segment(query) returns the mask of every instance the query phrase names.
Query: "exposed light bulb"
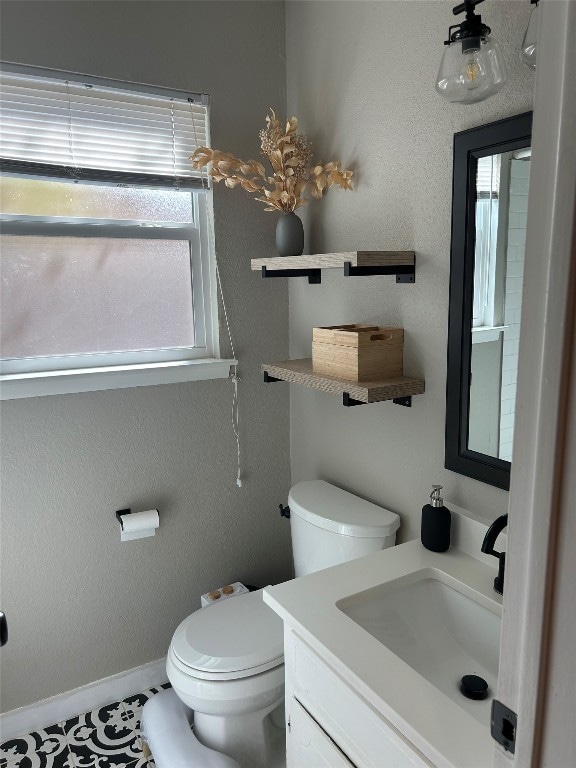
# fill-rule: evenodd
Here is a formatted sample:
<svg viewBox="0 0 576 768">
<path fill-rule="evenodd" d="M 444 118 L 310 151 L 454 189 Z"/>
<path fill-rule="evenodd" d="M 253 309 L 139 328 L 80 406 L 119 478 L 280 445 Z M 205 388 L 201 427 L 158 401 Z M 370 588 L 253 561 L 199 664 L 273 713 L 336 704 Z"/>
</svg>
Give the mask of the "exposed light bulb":
<svg viewBox="0 0 576 768">
<path fill-rule="evenodd" d="M 465 74 L 469 82 L 472 87 L 477 87 L 475 86 L 479 83 L 475 83 L 481 73 L 481 69 L 480 66 L 473 56 L 469 57 L 465 64 Z"/>
<path fill-rule="evenodd" d="M 482 86 L 486 75 L 486 70 L 482 63 L 478 49 L 471 49 L 463 55 L 464 64 L 461 71 L 463 86 L 469 90 L 475 89 Z"/>
</svg>

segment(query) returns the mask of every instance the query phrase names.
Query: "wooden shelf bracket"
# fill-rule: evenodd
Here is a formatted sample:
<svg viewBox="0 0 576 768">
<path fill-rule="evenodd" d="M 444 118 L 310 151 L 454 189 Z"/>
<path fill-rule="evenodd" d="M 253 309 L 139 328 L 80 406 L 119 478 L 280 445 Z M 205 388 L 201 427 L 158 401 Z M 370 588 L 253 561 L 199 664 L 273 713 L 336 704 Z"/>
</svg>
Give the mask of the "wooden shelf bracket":
<svg viewBox="0 0 576 768">
<path fill-rule="evenodd" d="M 263 278 L 278 277 L 286 277 L 307 276 L 309 284 L 321 284 L 321 270 L 316 268 L 304 269 L 289 269 L 283 270 L 269 269 L 264 264 L 261 268 L 261 273 Z"/>
<path fill-rule="evenodd" d="M 350 261 L 344 261 L 344 277 L 357 276 L 388 275 L 396 275 L 396 283 L 415 283 L 415 263 L 411 265 L 379 266 L 354 266 Z"/>
<path fill-rule="evenodd" d="M 342 403 L 344 407 L 349 407 L 366 404 L 368 404 L 363 401 L 354 399 L 350 396 L 348 392 L 342 392 Z M 392 403 L 406 407 L 412 407 L 412 396 L 405 396 L 407 397 L 392 398 Z M 385 402 L 384 400 L 379 402 Z"/>
</svg>

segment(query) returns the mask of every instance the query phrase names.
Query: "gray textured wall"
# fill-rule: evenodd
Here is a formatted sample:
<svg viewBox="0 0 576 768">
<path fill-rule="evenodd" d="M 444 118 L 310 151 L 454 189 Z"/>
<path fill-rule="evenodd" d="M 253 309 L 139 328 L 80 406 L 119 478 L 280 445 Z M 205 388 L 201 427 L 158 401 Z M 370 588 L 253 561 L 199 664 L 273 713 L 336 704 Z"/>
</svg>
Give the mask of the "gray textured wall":
<svg viewBox="0 0 576 768">
<path fill-rule="evenodd" d="M 239 359 L 241 426 L 245 478 L 242 490 L 235 487 L 236 447 L 230 424 L 231 386 L 227 381 L 201 382 L 2 402 L 2 608 L 9 617 L 10 642 L 2 651 L 2 711 L 14 709 L 163 656 L 176 624 L 197 606 L 201 593 L 235 578 L 262 585 L 290 577 L 291 565 L 288 525 L 274 511 L 285 498 L 289 487 L 288 389 L 262 385 L 259 362 L 287 356 L 288 303 L 286 281 L 264 281 L 250 271 L 249 258 L 270 255 L 276 219 L 242 191 L 215 188 L 216 245 Z M 2 59 L 206 93 L 212 96 L 213 146 L 254 157 L 258 150 L 257 134 L 269 106 L 285 106 L 285 41 L 284 4 L 276 2 L 3 2 Z M 159 508 L 161 525 L 155 538 L 121 544 L 115 508 Z"/>
<path fill-rule="evenodd" d="M 527 2 L 484 2 L 481 12 L 505 51 L 510 81 L 500 93 L 484 103 L 468 106 L 448 105 L 435 93 L 434 82 L 449 24 L 453 23 L 452 2 L 385 1 L 379 2 L 288 2 L 287 9 L 288 113 L 297 115 L 324 160 L 336 158 L 356 171 L 354 192 L 329 191 L 324 200 L 312 204 L 307 212 L 310 252 L 368 249 L 414 249 L 417 253 L 416 285 L 396 285 L 392 277 L 348 278 L 324 272 L 321 286 L 310 286 L 302 279 L 290 283 L 290 357 L 309 357 L 312 326 L 356 322 L 397 325 L 405 327 L 405 372 L 426 378 L 426 394 L 413 398 L 413 408 L 405 409 L 389 403 L 344 409 L 338 399 L 298 387 L 291 387 L 291 461 L 293 482 L 320 476 L 402 514 L 401 541 L 419 536 L 420 509 L 427 500 L 431 483 L 443 483 L 446 497 L 490 519 L 507 510 L 508 493 L 443 469 L 452 164 L 452 137 L 455 132 L 531 109 L 533 74 L 520 63 L 518 53 L 531 8 Z"/>
</svg>

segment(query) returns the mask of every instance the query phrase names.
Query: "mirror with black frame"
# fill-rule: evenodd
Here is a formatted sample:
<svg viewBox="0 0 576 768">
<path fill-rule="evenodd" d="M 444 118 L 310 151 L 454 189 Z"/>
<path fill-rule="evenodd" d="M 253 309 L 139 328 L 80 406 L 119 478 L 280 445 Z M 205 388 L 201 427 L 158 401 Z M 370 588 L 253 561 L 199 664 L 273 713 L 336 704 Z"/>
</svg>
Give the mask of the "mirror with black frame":
<svg viewBox="0 0 576 768">
<path fill-rule="evenodd" d="M 514 418 L 529 180 L 530 174 L 532 112 L 520 115 L 455 134 L 454 139 L 452 230 L 449 312 L 445 468 L 504 489 L 509 489 Z"/>
</svg>

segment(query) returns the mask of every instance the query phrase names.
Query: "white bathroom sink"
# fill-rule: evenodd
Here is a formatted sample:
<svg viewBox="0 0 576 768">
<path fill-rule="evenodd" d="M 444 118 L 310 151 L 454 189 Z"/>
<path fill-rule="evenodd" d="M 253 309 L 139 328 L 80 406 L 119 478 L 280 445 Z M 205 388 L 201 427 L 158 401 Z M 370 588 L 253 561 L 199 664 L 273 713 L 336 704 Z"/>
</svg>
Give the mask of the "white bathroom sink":
<svg viewBox="0 0 576 768">
<path fill-rule="evenodd" d="M 340 610 L 427 680 L 485 725 L 489 722 L 491 700 L 495 693 L 498 673 L 500 630 L 500 609 L 496 601 L 492 602 L 440 571 L 425 569 L 339 600 L 336 604 Z M 460 691 L 460 681 L 463 675 L 478 675 L 488 682 L 488 696 L 484 701 L 469 700 Z"/>
</svg>

